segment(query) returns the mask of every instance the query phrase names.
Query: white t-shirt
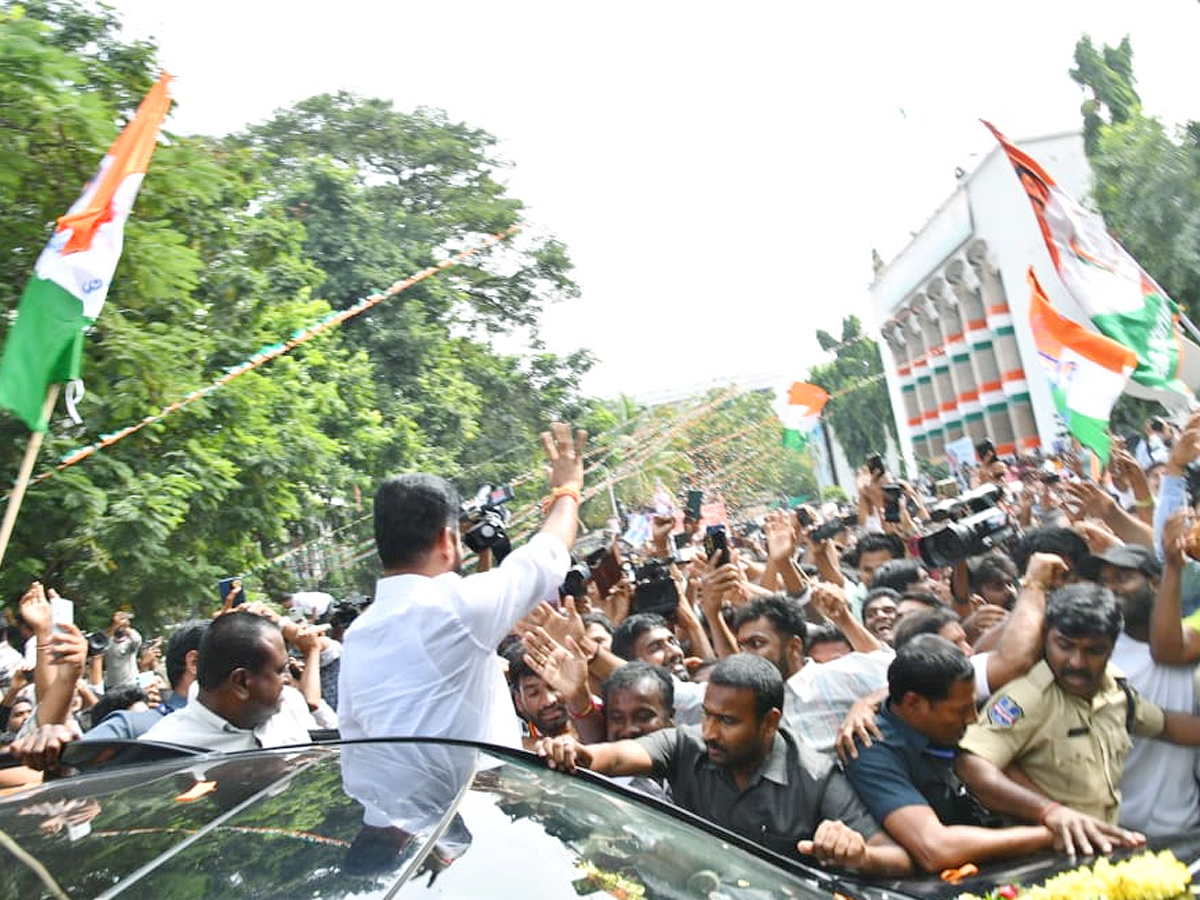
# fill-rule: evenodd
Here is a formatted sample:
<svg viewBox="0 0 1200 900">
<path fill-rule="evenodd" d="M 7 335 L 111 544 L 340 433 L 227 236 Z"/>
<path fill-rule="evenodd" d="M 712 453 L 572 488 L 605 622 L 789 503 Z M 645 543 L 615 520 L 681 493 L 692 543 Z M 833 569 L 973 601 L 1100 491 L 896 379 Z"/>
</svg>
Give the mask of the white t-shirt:
<svg viewBox="0 0 1200 900">
<path fill-rule="evenodd" d="M 1150 836 L 1174 834 L 1200 824 L 1200 786 L 1197 782 L 1196 768 L 1200 755 L 1197 748 L 1177 745 L 1164 741 L 1131 735 L 1132 747 L 1126 758 L 1124 772 L 1120 785 L 1122 796 L 1119 812 L 1120 826 L 1144 832 Z M 1167 710 L 1192 713 L 1196 704 L 1193 666 L 1168 666 L 1155 663 L 1151 657 L 1148 644 L 1135 640 L 1123 633 L 1117 638 L 1111 662 L 1126 675 L 1130 685 L 1143 696 Z"/>
</svg>

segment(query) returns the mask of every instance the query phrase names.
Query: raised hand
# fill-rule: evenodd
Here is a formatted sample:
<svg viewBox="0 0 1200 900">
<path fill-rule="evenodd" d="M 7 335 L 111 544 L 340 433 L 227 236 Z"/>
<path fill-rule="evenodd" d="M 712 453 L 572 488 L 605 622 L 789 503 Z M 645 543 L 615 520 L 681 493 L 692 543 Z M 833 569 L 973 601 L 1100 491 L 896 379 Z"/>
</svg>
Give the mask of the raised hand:
<svg viewBox="0 0 1200 900">
<path fill-rule="evenodd" d="M 588 663 L 585 653 L 572 638 L 567 637 L 565 645 L 558 642 L 541 626 L 534 628 L 522 638 L 525 649 L 525 658 L 530 667 L 552 688 L 564 697 L 571 698 L 587 692 L 588 672 Z"/>
<path fill-rule="evenodd" d="M 549 484 L 552 489 L 560 488 L 578 491 L 582 490 L 584 481 L 583 458 L 588 433 L 581 429 L 576 432 L 572 442 L 571 429 L 566 423 L 555 422 L 550 425 L 550 430 L 541 434 L 541 440 L 549 462 Z"/>
<path fill-rule="evenodd" d="M 779 510 L 770 513 L 766 516 L 763 527 L 766 538 L 768 558 L 777 564 L 784 564 L 794 555 L 796 548 L 796 536 L 792 526 L 792 521 L 795 517 Z"/>
<path fill-rule="evenodd" d="M 52 608 L 42 584 L 35 580 L 22 596 L 19 602 L 19 610 L 21 617 L 26 624 L 39 638 L 39 642 L 52 632 L 53 625 Z"/>
</svg>

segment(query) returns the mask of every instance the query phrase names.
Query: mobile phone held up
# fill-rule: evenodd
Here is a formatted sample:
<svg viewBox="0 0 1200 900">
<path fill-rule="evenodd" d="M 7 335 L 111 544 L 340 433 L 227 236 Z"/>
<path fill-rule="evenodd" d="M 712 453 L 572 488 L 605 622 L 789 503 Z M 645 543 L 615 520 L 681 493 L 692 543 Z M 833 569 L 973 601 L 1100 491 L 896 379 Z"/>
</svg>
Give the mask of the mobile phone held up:
<svg viewBox="0 0 1200 900">
<path fill-rule="evenodd" d="M 242 584 L 242 580 L 240 576 L 230 576 L 219 580 L 218 585 L 219 600 L 223 606 L 231 592 L 235 593 L 230 604 L 233 608 L 246 602 L 246 596 Z"/>
<path fill-rule="evenodd" d="M 716 558 L 716 566 L 724 565 L 730 561 L 726 529 L 724 525 L 712 525 L 707 527 L 705 535 L 705 550 L 709 560 Z"/>
<path fill-rule="evenodd" d="M 904 489 L 902 485 L 897 483 L 889 483 L 882 486 L 884 501 L 884 522 L 899 523 L 901 519 L 901 509 L 900 504 L 904 496 Z"/>
</svg>

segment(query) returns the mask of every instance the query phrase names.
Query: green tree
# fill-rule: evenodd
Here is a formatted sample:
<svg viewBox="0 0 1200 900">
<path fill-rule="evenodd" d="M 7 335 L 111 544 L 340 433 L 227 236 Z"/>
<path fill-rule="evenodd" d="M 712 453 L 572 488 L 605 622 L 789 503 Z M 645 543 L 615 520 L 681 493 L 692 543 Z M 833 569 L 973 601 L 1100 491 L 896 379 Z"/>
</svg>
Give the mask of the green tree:
<svg viewBox="0 0 1200 900">
<path fill-rule="evenodd" d="M 823 350 L 835 354 L 831 361 L 812 367 L 809 380 L 825 389 L 832 396 L 825 409 L 824 418 L 831 424 L 851 463 L 857 466 L 872 453 L 884 451 L 888 436 L 897 441 L 895 423 L 883 373 L 882 360 L 877 342 L 867 337 L 857 316 L 844 317 L 840 341 L 821 329 L 817 331 L 818 342 Z"/>
<path fill-rule="evenodd" d="M 1132 46 L 1127 35 L 1116 48 L 1105 45 L 1099 50 L 1094 47 L 1089 36 L 1085 35 L 1076 44 L 1074 58 L 1076 65 L 1070 72 L 1070 77 L 1084 88 L 1087 96 L 1081 108 L 1084 121 L 1085 148 L 1090 155 L 1098 150 L 1101 130 L 1105 124 L 1121 124 L 1141 115 L 1141 102 L 1134 86 Z"/>
<path fill-rule="evenodd" d="M 1157 118 L 1145 115 L 1134 87 L 1133 52 L 1127 37 L 1117 48 L 1105 46 L 1096 51 L 1087 35 L 1076 44 L 1076 68 L 1069 73 L 1090 95 L 1084 105 L 1085 145 L 1094 177 L 1093 198 L 1108 227 L 1134 257 L 1194 319 L 1200 312 L 1200 124 L 1192 121 L 1172 134 Z"/>
</svg>

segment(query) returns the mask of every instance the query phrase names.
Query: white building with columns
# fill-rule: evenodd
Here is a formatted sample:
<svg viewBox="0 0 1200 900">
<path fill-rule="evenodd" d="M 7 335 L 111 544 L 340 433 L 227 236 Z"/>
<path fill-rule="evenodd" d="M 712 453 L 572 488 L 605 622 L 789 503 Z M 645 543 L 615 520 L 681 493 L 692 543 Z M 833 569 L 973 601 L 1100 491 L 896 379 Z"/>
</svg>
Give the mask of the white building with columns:
<svg viewBox="0 0 1200 900">
<path fill-rule="evenodd" d="M 881 350 L 903 455 L 913 473 L 917 457 L 943 461 L 945 444 L 968 435 L 975 441 L 991 437 L 1002 455 L 1051 445 L 1058 432 L 1054 406 L 1028 325 L 1029 293 L 1025 274 L 1032 264 L 1052 303 L 1068 315 L 1076 308 L 1057 277 L 1026 194 L 1004 152 L 997 144 L 973 172 L 961 174 L 956 189 L 896 258 L 879 270 L 870 290 L 875 317 L 884 339 Z M 1092 181 L 1080 133 L 1016 140 L 1072 196 L 1085 201 Z"/>
</svg>

